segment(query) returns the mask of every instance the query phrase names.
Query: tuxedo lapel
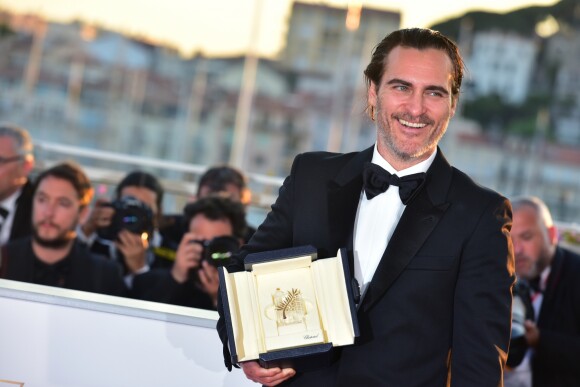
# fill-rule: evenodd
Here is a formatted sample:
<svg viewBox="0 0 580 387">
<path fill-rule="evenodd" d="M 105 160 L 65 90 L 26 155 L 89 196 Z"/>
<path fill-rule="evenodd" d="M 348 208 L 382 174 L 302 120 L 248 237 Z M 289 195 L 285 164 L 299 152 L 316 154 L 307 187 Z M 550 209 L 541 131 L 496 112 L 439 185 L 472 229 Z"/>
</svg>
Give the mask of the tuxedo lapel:
<svg viewBox="0 0 580 387">
<path fill-rule="evenodd" d="M 362 310 L 366 311 L 374 305 L 389 288 L 416 254 L 434 229 L 450 204 L 444 201 L 445 195 L 450 184 L 452 171 L 449 165 L 438 149 L 438 153 L 427 174 L 427 180 L 424 188 L 406 208 L 393 234 L 370 283 L 363 301 Z"/>
<path fill-rule="evenodd" d="M 350 253 L 353 248 L 353 232 L 356 215 L 357 210 L 363 185 L 362 174 L 364 163 L 372 159 L 373 147 L 367 149 L 358 153 L 342 168 L 334 179 L 329 182 L 328 193 L 328 218 L 330 233 L 331 245 L 336 247 L 336 251 L 330 253 L 335 254 L 339 248 L 346 247 Z"/>
</svg>

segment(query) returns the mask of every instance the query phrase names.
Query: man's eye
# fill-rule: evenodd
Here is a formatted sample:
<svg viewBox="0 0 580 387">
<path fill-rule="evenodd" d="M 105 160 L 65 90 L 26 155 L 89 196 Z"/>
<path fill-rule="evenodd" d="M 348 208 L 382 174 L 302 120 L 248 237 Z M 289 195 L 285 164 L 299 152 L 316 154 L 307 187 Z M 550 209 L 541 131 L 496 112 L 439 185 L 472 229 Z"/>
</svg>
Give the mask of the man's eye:
<svg viewBox="0 0 580 387">
<path fill-rule="evenodd" d="M 58 202 L 60 203 L 59 204 L 63 207 L 65 208 L 69 208 L 72 204 L 70 201 L 66 200 L 62 200 Z"/>
</svg>

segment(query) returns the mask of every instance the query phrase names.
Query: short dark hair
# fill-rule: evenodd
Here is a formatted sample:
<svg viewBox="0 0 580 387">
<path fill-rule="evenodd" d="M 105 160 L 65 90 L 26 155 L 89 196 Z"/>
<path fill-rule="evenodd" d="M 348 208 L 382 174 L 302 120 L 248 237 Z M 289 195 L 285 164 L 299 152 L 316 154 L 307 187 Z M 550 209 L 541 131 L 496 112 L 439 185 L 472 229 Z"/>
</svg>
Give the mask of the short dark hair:
<svg viewBox="0 0 580 387">
<path fill-rule="evenodd" d="M 246 187 L 246 183 L 245 176 L 238 170 L 230 166 L 224 166 L 217 166 L 209 168 L 200 178 L 198 184 L 197 191 L 198 197 L 202 187 L 208 187 L 210 192 L 215 193 L 225 191 L 229 184 L 233 185 L 239 189 L 242 194 Z"/>
<path fill-rule="evenodd" d="M 194 217 L 200 214 L 211 220 L 228 220 L 232 227 L 234 237 L 242 239 L 246 236 L 247 226 L 245 218 L 245 211 L 244 207 L 240 202 L 234 201 L 230 198 L 216 195 L 211 195 L 187 204 L 184 208 L 184 218 L 187 229 L 191 221 Z"/>
<path fill-rule="evenodd" d="M 141 187 L 146 188 L 156 193 L 156 202 L 159 213 L 161 213 L 161 207 L 163 199 L 164 192 L 163 188 L 161 184 L 157 178 L 151 174 L 143 171 L 133 171 L 126 175 L 119 183 L 116 188 L 115 195 L 116 193 L 116 199 L 120 199 L 122 190 L 127 187 Z"/>
<path fill-rule="evenodd" d="M 34 184 L 34 193 L 42 181 L 49 176 L 55 177 L 70 182 L 76 191 L 82 207 L 87 206 L 91 201 L 93 194 L 93 189 L 90 180 L 79 165 L 71 161 L 65 161 L 42 171 L 37 177 Z"/>
<path fill-rule="evenodd" d="M 453 97 L 457 99 L 460 91 L 465 65 L 458 48 L 456 44 L 438 31 L 422 28 L 410 28 L 395 31 L 385 37 L 374 49 L 371 60 L 364 72 L 367 88 L 370 87 L 372 82 L 378 87 L 380 84 L 386 65 L 387 58 L 389 54 L 394 48 L 399 46 L 421 50 L 431 48 L 445 51 L 451 60 L 453 67 L 453 80 L 451 89 Z"/>
</svg>

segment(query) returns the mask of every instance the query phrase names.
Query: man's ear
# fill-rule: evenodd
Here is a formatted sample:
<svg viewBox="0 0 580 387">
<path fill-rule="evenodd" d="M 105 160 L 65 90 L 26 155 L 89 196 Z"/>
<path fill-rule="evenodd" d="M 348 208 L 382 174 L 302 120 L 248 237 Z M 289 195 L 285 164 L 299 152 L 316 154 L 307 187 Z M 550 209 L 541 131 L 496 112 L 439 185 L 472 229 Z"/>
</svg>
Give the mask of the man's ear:
<svg viewBox="0 0 580 387">
<path fill-rule="evenodd" d="M 26 176 L 28 176 L 32 171 L 34 169 L 35 163 L 34 157 L 31 155 L 25 155 L 23 161 L 23 169 L 25 173 Z"/>
<path fill-rule="evenodd" d="M 375 83 L 371 81 L 370 82 L 367 92 L 367 102 L 369 106 L 369 108 L 371 107 L 375 109 L 376 109 L 377 99 L 377 88 Z"/>
<path fill-rule="evenodd" d="M 240 199 L 241 203 L 245 206 L 248 206 L 251 202 L 252 195 L 251 191 L 247 188 L 244 188 L 241 193 L 241 197 Z"/>
<path fill-rule="evenodd" d="M 559 237 L 558 236 L 558 231 L 555 225 L 551 225 L 553 226 L 548 227 L 548 235 L 551 245 L 556 245 L 558 242 Z"/>
<path fill-rule="evenodd" d="M 451 118 L 455 115 L 458 103 L 459 103 L 459 96 L 452 96 L 450 118 Z"/>
<path fill-rule="evenodd" d="M 89 205 L 84 205 L 79 211 L 79 224 L 81 225 L 85 223 L 87 219 L 90 212 Z"/>
</svg>

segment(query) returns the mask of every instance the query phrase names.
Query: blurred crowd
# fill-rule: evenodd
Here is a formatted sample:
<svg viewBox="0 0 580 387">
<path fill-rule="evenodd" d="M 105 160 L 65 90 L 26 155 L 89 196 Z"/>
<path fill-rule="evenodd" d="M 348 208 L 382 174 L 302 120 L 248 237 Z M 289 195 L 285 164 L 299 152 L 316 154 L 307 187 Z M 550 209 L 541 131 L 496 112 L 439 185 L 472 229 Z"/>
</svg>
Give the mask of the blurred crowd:
<svg viewBox="0 0 580 387">
<path fill-rule="evenodd" d="M 197 189 L 181 213 L 165 214 L 162 208 L 164 189 L 159 179 L 151 173 L 141 170 L 130 171 L 116 186 L 113 197 L 95 197 L 93 185 L 81 166 L 73 161 L 65 161 L 41 170 L 33 180 L 31 174 L 35 167 L 32 139 L 25 129 L 11 125 L 0 125 L 0 278 L 65 288 L 208 309 L 216 309 L 219 283 L 217 267 L 226 264 L 231 256 L 250 238 L 254 230 L 246 223 L 246 209 L 251 197 L 244 174 L 235 168 L 223 165 L 209 168 L 198 180 Z"/>
</svg>

